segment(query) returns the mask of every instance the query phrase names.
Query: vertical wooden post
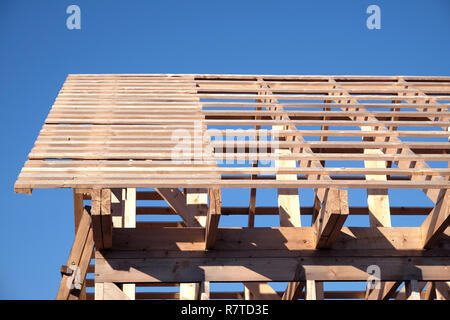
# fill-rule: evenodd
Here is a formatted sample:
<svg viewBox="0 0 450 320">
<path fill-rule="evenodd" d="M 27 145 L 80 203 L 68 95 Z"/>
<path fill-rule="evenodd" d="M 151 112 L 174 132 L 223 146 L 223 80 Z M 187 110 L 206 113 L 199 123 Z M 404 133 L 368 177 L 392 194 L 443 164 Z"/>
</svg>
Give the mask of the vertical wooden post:
<svg viewBox="0 0 450 320">
<path fill-rule="evenodd" d="M 124 228 L 136 228 L 136 188 L 128 188 L 124 190 L 125 194 L 124 213 Z M 135 300 L 135 284 L 123 284 L 123 291 L 131 300 Z"/>
<path fill-rule="evenodd" d="M 405 289 L 406 299 L 409 300 L 420 300 L 420 294 L 419 285 L 417 280 L 408 280 L 410 281 L 405 281 Z"/>
<path fill-rule="evenodd" d="M 324 282 L 312 280 L 306 280 L 306 284 L 305 299 L 308 300 L 324 300 L 323 283 Z"/>
<path fill-rule="evenodd" d="M 200 291 L 200 287 L 199 283 L 180 283 L 179 290 L 179 299 L 182 300 L 197 300 L 199 299 Z"/>
</svg>

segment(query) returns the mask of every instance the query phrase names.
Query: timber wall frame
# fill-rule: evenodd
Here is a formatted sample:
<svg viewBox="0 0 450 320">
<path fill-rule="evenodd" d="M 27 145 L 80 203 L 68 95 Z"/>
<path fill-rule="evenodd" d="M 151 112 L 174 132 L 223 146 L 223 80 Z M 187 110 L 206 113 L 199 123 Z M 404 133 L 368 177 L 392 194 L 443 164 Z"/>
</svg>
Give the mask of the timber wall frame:
<svg viewBox="0 0 450 320">
<path fill-rule="evenodd" d="M 106 74 L 102 75 L 69 75 L 58 96 L 15 184 L 15 192 L 30 194 L 33 188 L 73 188 L 76 236 L 67 263 L 61 269 L 62 278 L 57 299 L 405 299 L 450 299 L 450 239 L 449 126 L 450 77 L 386 76 L 282 76 L 276 75 Z M 391 206 L 389 189 L 422 190 L 432 205 L 427 207 Z M 375 277 L 380 281 L 375 289 L 368 286 L 365 291 L 324 291 L 323 283 L 329 281 L 366 281 Z M 249 201 L 247 207 L 229 207 L 222 195 L 223 188 L 240 188 Z M 391 215 L 421 215 L 424 219 L 418 227 L 392 227 Z M 277 189 L 273 207 L 258 207 L 255 202 L 260 188 Z M 248 224 L 243 227 L 219 227 L 221 216 L 248 215 Z M 216 282 L 243 282 L 243 292 L 214 292 L 209 287 Z M 348 195 L 357 189 L 366 190 L 367 206 L 353 207 Z M 255 227 L 255 216 L 279 215 L 279 224 L 271 227 Z M 349 215 L 367 215 L 370 223 L 365 228 L 345 225 Z M 153 215 L 177 215 L 181 221 L 144 221 L 139 218 Z M 305 189 L 314 189 L 312 205 L 301 205 L 299 194 Z M 135 287 L 156 287 L 177 286 L 176 292 L 143 292 Z M 287 282 L 284 291 L 275 291 L 269 282 Z M 311 215 L 311 224 L 302 225 L 302 215 Z M 165 201 L 167 205 L 141 205 L 154 201 Z M 374 265 L 381 272 L 371 275 Z M 223 141 L 225 134 L 232 139 Z"/>
</svg>

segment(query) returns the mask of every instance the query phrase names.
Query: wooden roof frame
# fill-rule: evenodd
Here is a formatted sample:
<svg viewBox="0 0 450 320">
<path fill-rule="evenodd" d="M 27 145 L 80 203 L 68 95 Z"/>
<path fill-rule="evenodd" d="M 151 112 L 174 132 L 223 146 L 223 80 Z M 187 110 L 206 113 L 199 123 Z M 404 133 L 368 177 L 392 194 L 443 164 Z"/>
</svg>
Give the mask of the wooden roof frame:
<svg viewBox="0 0 450 320">
<path fill-rule="evenodd" d="M 67 263 L 61 270 L 63 276 L 57 299 L 200 299 L 229 298 L 252 299 L 448 299 L 450 286 L 449 176 L 450 146 L 450 77 L 400 76 L 323 76 L 160 74 L 118 74 L 90 75 L 68 75 L 14 186 L 16 193 L 30 193 L 35 188 L 70 188 L 74 189 L 75 241 Z M 434 203 L 433 207 L 395 207 L 390 205 L 388 189 L 420 189 Z M 221 188 L 244 188 L 249 190 L 249 207 L 235 208 L 222 202 Z M 329 292 L 322 287 L 325 281 L 368 281 L 366 292 Z M 424 215 L 424 220 L 420 227 L 392 227 L 391 214 Z M 256 202 L 258 188 L 277 188 L 277 207 L 257 207 Z M 248 226 L 225 228 L 219 226 L 221 215 L 248 214 Z M 228 293 L 210 290 L 213 282 L 242 282 L 245 291 Z M 355 207 L 349 203 L 348 194 L 353 189 L 367 189 L 367 207 Z M 136 215 L 179 215 L 181 222 L 140 222 Z M 255 217 L 268 214 L 279 215 L 279 226 L 255 227 Z M 346 227 L 348 215 L 369 215 L 370 227 Z M 136 292 L 136 286 L 176 286 L 179 291 L 171 293 Z M 314 190 L 313 206 L 301 205 L 299 194 L 304 187 Z M 167 201 L 167 207 L 139 205 L 141 201 Z M 283 292 L 273 290 L 269 282 L 289 282 Z M 302 226 L 301 215 L 312 215 L 312 225 Z M 375 265 L 382 273 L 374 275 L 367 270 Z M 375 275 L 377 286 L 368 284 Z M 95 265 L 88 265 L 91 257 L 95 258 Z M 95 294 L 85 290 L 95 286 Z M 94 272 L 94 280 L 85 276 Z M 331 161 L 342 161 L 338 167 Z"/>
</svg>

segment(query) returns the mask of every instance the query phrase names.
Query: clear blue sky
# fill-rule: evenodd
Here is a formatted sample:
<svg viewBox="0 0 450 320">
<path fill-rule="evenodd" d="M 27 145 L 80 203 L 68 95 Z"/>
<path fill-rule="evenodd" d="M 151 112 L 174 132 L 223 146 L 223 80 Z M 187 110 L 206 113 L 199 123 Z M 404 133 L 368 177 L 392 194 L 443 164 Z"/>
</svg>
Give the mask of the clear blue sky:
<svg viewBox="0 0 450 320">
<path fill-rule="evenodd" d="M 0 299 L 54 299 L 60 281 L 59 268 L 66 261 L 73 238 L 72 194 L 70 190 L 35 190 L 31 196 L 13 194 L 13 184 L 60 88 L 68 73 L 237 73 L 268 74 L 356 74 L 389 75 L 450 75 L 450 0 L 395 1 L 311 1 L 214 1 L 96 1 L 64 0 L 42 1 L 0 0 L 0 105 L 2 109 L 1 142 L 2 146 L 0 192 L 2 207 L 0 217 Z M 66 7 L 75 3 L 81 7 L 81 30 L 67 30 L 66 25 Z M 366 9 L 371 3 L 381 7 L 381 30 L 369 30 L 366 26 Z M 393 201 L 392 205 L 432 205 L 418 190 Z M 229 205 L 246 205 L 233 191 L 227 191 L 224 196 Z M 365 204 L 365 193 L 355 193 L 350 200 L 352 205 Z M 418 224 L 418 219 L 402 221 L 394 218 L 394 225 Z M 310 205 L 311 193 L 303 192 L 301 204 Z M 275 205 L 264 200 L 262 192 L 257 205 Z M 354 225 L 368 221 L 350 219 Z M 266 190 L 265 195 L 274 191 Z"/>
</svg>

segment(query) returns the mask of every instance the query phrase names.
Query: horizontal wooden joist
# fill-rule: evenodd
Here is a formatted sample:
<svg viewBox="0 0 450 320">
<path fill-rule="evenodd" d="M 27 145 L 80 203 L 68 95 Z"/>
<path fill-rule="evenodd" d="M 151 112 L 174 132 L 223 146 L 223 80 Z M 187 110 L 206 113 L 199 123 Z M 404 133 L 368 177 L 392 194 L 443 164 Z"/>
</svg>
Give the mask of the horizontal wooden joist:
<svg viewBox="0 0 450 320">
<path fill-rule="evenodd" d="M 399 175 L 412 176 L 421 175 L 425 176 L 442 175 L 450 175 L 450 168 L 413 168 L 409 169 L 387 168 L 349 168 L 343 167 L 313 168 L 295 167 L 291 168 L 261 167 L 180 167 L 173 166 L 161 167 L 155 167 L 150 165 L 147 167 L 107 167 L 88 167 L 84 168 L 76 167 L 70 167 L 66 165 L 62 167 L 30 167 L 28 166 L 23 169 L 23 176 L 31 177 L 40 174 L 44 175 L 49 174 L 60 177 L 80 175 L 86 177 L 97 174 L 103 174 L 107 177 L 109 175 L 117 177 L 128 174 L 127 177 L 132 177 L 132 175 L 147 175 L 151 174 L 156 175 L 160 174 L 171 175 L 194 175 L 198 178 L 198 174 L 237 175 L 257 175 L 270 176 L 278 174 L 317 175 Z"/>
<path fill-rule="evenodd" d="M 244 117 L 247 119 L 251 119 L 256 116 L 266 120 L 273 116 L 279 115 L 279 111 L 269 110 L 215 110 L 178 109 L 176 110 L 160 110 L 153 108 L 110 108 L 97 108 L 87 107 L 83 108 L 60 107 L 53 108 L 48 117 L 56 117 L 97 118 L 101 118 L 105 117 L 112 118 L 131 118 L 162 119 L 166 118 L 173 119 L 198 119 L 202 114 L 208 119 L 227 119 L 233 117 Z M 424 112 L 416 111 L 333 111 L 299 110 L 288 110 L 283 113 L 294 120 L 301 120 L 300 118 L 322 117 L 324 116 L 332 118 L 345 118 L 353 116 L 368 116 L 389 118 L 393 116 L 397 117 L 410 118 L 445 117 L 450 116 L 448 112 L 441 111 L 437 112 L 423 111 Z"/>
<path fill-rule="evenodd" d="M 390 215 L 411 215 L 415 216 L 420 215 L 425 216 L 429 214 L 433 207 L 390 207 Z M 141 215 L 172 215 L 177 213 L 172 208 L 168 207 L 146 206 L 139 206 L 137 209 L 136 214 Z M 248 207 L 231 207 L 227 206 L 221 208 L 221 215 L 248 215 Z M 279 215 L 279 207 L 268 207 L 255 207 L 255 215 Z M 163 200 L 158 195 L 151 191 L 141 192 L 137 192 L 137 200 Z M 369 207 L 358 207 L 354 206 L 349 208 L 349 215 L 369 215 Z M 314 210 L 314 206 L 301 206 L 301 215 L 312 215 Z"/>
<path fill-rule="evenodd" d="M 142 282 L 173 282 L 188 283 L 205 281 L 220 282 L 237 282 L 256 281 L 260 282 L 273 281 L 303 281 L 307 280 L 332 281 L 366 281 L 370 275 L 366 272 L 369 266 L 376 265 L 381 269 L 380 280 L 408 280 L 413 279 L 426 281 L 441 280 L 446 280 L 450 278 L 449 257 L 435 257 L 431 258 L 417 257 L 378 257 L 374 258 L 364 257 L 312 257 L 290 258 L 216 258 L 212 259 L 204 258 L 191 258 L 187 259 L 179 258 L 139 259 L 102 259 L 96 257 L 95 282 L 137 283 Z"/>
<path fill-rule="evenodd" d="M 297 181 L 251 180 L 231 180 L 209 179 L 185 180 L 187 179 L 155 180 L 150 181 L 147 179 L 122 179 L 118 181 L 110 181 L 95 179 L 77 180 L 71 179 L 51 180 L 48 176 L 44 179 L 38 179 L 34 180 L 20 179 L 15 183 L 14 190 L 18 193 L 28 193 L 29 189 L 38 188 L 125 188 L 187 188 L 208 188 L 212 187 L 231 188 L 326 188 L 330 187 L 343 188 L 368 189 L 450 189 L 450 186 L 447 181 L 442 182 L 426 181 L 381 181 L 347 180 L 334 180 L 330 181 L 318 180 Z"/>
<path fill-rule="evenodd" d="M 211 126 L 253 126 L 257 125 L 264 126 L 284 126 L 288 125 L 307 126 L 315 126 L 324 125 L 348 127 L 357 126 L 366 126 L 375 127 L 382 126 L 419 127 L 450 127 L 450 123 L 447 121 L 365 121 L 339 120 L 291 120 L 287 121 L 283 120 L 233 120 L 203 120 L 203 124 Z M 116 125 L 120 124 L 125 125 L 151 124 L 170 125 L 175 122 L 181 125 L 189 125 L 194 123 L 194 119 L 183 120 L 177 119 L 160 119 L 116 118 L 116 119 L 107 117 L 99 118 L 89 118 L 85 119 L 78 117 L 60 117 L 56 118 L 47 118 L 45 124 L 105 124 Z"/>
<path fill-rule="evenodd" d="M 358 227 L 342 227 L 336 237 L 331 250 L 316 250 L 316 236 L 314 227 L 275 227 L 271 228 L 217 228 L 214 250 L 205 252 L 205 228 L 163 228 L 155 229 L 150 232 L 146 229 L 115 229 L 113 236 L 113 251 L 105 251 L 100 254 L 108 258 L 117 257 L 212 257 L 250 257 L 254 255 L 265 257 L 287 257 L 307 255 L 312 256 L 350 256 L 418 255 L 428 256 L 439 255 L 448 256 L 450 247 L 449 239 L 450 231 L 443 234 L 434 249 L 423 250 L 420 227 L 380 227 L 376 228 Z"/>
<path fill-rule="evenodd" d="M 113 97 L 114 101 L 155 101 L 166 100 L 181 101 L 195 97 L 202 99 L 218 99 L 239 100 L 243 99 L 250 100 L 258 99 L 257 94 L 233 93 L 199 93 L 195 94 L 183 93 L 148 93 L 147 95 L 143 96 L 136 95 L 131 98 L 129 95 Z M 395 100 L 399 98 L 397 95 L 381 94 L 362 94 L 356 95 L 348 94 L 338 95 L 328 94 L 324 92 L 323 94 L 268 94 L 263 97 L 266 99 L 293 100 L 323 100 L 346 99 L 356 99 L 372 101 Z M 103 95 L 87 95 L 79 95 L 69 96 L 59 95 L 55 101 L 62 102 L 93 102 L 109 100 L 108 98 Z M 432 97 L 442 101 L 450 101 L 450 96 L 447 94 L 443 95 L 435 95 Z M 400 98 L 403 100 L 409 101 L 418 99 L 416 95 L 405 95 Z"/>
<path fill-rule="evenodd" d="M 45 125 L 40 133 L 39 140 L 43 140 L 58 139 L 67 141 L 89 139 L 94 141 L 107 138 L 112 141 L 124 139 L 133 139 L 133 137 L 139 137 L 139 139 L 165 139 L 170 141 L 171 137 L 167 132 L 172 128 L 165 128 L 160 126 L 142 125 L 81 125 L 62 124 L 60 125 Z M 242 136 L 255 137 L 260 136 L 267 137 L 306 136 L 310 137 L 319 136 L 348 137 L 414 137 L 423 138 L 450 137 L 450 132 L 446 131 L 426 130 L 427 131 L 407 130 L 398 131 L 386 130 L 370 131 L 348 130 L 270 130 L 237 129 L 231 128 L 229 129 L 217 129 L 204 131 L 206 136 L 228 136 L 232 137 L 237 136 Z M 186 130 L 194 128 L 191 126 L 179 127 Z"/>
<path fill-rule="evenodd" d="M 346 161 L 362 161 L 366 160 L 393 161 L 450 161 L 450 154 L 376 154 L 350 153 L 303 153 L 277 154 L 266 152 L 251 152 L 247 153 L 243 152 L 215 153 L 211 154 L 204 149 L 181 149 L 174 153 L 173 149 L 157 150 L 157 149 L 149 151 L 138 147 L 125 149 L 118 147 L 113 147 L 105 148 L 97 147 L 93 148 L 87 147 L 80 148 L 67 146 L 63 148 L 53 148 L 45 149 L 34 148 L 29 155 L 30 160 L 56 159 L 93 160 L 121 159 L 126 160 L 132 159 L 137 160 L 143 160 L 148 159 L 170 161 L 183 161 L 190 162 L 196 160 L 199 164 L 202 161 L 227 161 L 237 160 L 243 161 L 257 159 L 261 161 L 282 160 L 315 161 L 329 160 Z"/>
</svg>

